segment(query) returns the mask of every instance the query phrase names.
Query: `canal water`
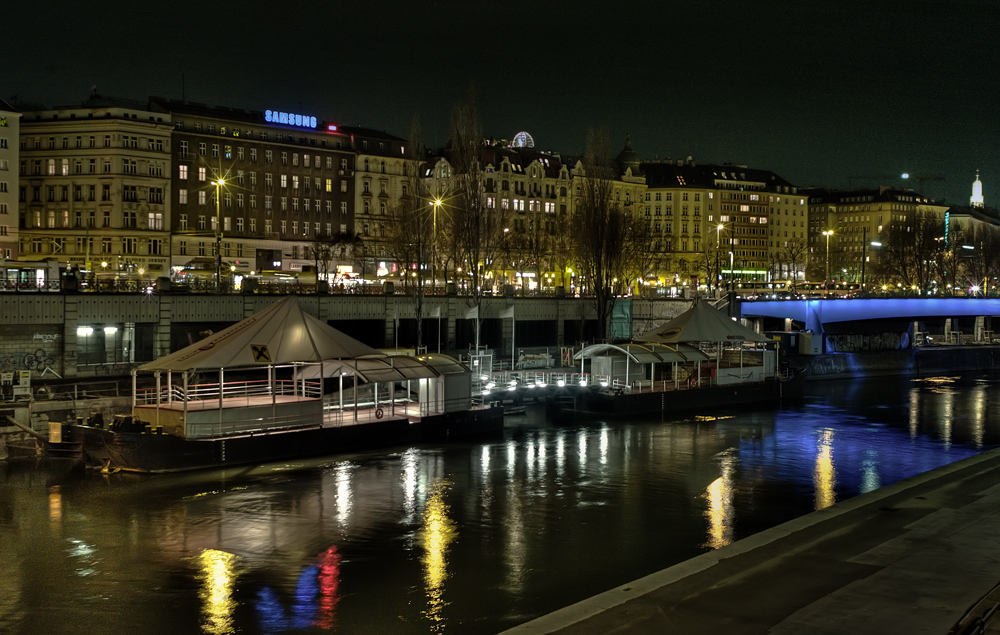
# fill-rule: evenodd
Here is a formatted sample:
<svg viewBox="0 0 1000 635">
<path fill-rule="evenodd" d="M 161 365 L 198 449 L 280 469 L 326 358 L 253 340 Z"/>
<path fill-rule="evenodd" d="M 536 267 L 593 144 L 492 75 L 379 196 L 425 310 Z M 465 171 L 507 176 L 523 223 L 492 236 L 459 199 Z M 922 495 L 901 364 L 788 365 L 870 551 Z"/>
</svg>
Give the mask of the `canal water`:
<svg viewBox="0 0 1000 635">
<path fill-rule="evenodd" d="M 410 447 L 258 467 L 150 477 L 81 473 L 55 461 L 36 466 L 0 462 L 0 633 L 222 634 L 237 633 L 494 633 L 820 508 L 983 451 L 1000 443 L 1000 378 L 985 376 L 828 382 L 808 386 L 805 400 L 775 408 L 706 414 L 672 421 L 611 419 L 574 426 L 549 426 L 538 409 L 508 420 L 506 438 L 487 443 Z"/>
</svg>

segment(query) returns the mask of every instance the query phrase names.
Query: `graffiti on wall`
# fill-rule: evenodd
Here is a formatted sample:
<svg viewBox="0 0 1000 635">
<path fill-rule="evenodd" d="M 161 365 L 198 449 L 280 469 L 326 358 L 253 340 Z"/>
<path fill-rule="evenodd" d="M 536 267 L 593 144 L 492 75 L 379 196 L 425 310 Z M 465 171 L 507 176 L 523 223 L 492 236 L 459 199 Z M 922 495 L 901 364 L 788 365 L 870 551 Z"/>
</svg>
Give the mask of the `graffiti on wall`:
<svg viewBox="0 0 1000 635">
<path fill-rule="evenodd" d="M 57 363 L 56 357 L 42 349 L 38 349 L 33 352 L 20 352 L 11 354 L 7 354 L 0 356 L 0 370 L 7 372 L 19 370 L 26 370 L 35 371 L 38 376 L 49 374 L 59 375 L 56 373 Z"/>
<path fill-rule="evenodd" d="M 842 334 L 826 336 L 826 351 L 831 352 L 840 352 L 844 353 L 851 352 L 897 350 L 909 349 L 909 340 L 908 333 L 889 332 L 872 334 Z"/>
</svg>

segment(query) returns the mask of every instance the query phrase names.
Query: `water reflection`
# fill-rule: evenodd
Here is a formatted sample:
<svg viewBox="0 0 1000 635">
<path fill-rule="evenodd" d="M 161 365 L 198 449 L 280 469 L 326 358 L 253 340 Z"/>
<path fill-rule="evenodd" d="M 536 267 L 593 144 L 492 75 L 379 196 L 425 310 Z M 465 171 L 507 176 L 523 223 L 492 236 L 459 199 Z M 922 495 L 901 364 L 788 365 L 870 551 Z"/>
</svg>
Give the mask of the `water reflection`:
<svg viewBox="0 0 1000 635">
<path fill-rule="evenodd" d="M 450 543 L 457 538 L 456 523 L 448 517 L 449 507 L 443 498 L 449 489 L 447 481 L 438 480 L 432 485 L 423 516 L 423 527 L 421 531 L 421 544 L 424 550 L 422 561 L 424 571 L 425 593 L 427 597 L 427 608 L 423 613 L 424 618 L 430 621 L 430 632 L 443 632 L 446 622 L 444 610 L 448 603 L 444 600 L 445 582 L 448 578 L 447 561 L 447 554 Z"/>
<path fill-rule="evenodd" d="M 713 481 L 707 489 L 705 494 L 708 506 L 705 514 L 708 521 L 708 540 L 705 545 L 708 549 L 717 549 L 730 544 L 734 540 L 735 517 L 735 509 L 733 504 L 734 492 L 733 478 L 737 457 L 731 449 L 721 454 L 719 458 L 720 477 Z"/>
<path fill-rule="evenodd" d="M 63 481 L 33 473 L 15 477 L 0 469 L 0 632 L 68 632 L 51 624 L 74 624 L 80 630 L 100 632 L 98 613 L 127 621 L 142 634 L 205 633 L 379 632 L 406 633 L 447 630 L 450 634 L 496 632 L 806 513 L 970 455 L 1000 440 L 1000 383 L 868 382 L 827 386 L 795 406 L 668 422 L 614 419 L 577 426 L 520 425 L 504 440 L 496 443 L 415 447 L 402 452 L 374 452 L 286 465 L 141 479 L 124 475 Z M 946 429 L 941 419 L 947 413 L 954 422 Z"/>
<path fill-rule="evenodd" d="M 313 627 L 323 630 L 332 630 L 336 625 L 336 608 L 339 601 L 340 567 L 341 556 L 337 551 L 337 546 L 332 546 L 317 558 L 316 562 L 305 567 L 298 578 L 294 594 L 294 600 L 290 610 L 286 611 L 280 599 L 270 586 L 263 587 L 257 594 L 256 608 L 260 630 L 267 635 L 274 635 L 288 631 L 301 631 Z"/>
<path fill-rule="evenodd" d="M 881 478 L 879 472 L 878 450 L 870 449 L 865 451 L 865 457 L 861 464 L 862 468 L 862 476 L 860 489 L 860 493 L 867 493 L 875 490 L 881 487 Z"/>
<path fill-rule="evenodd" d="M 351 485 L 351 480 L 353 467 L 350 463 L 342 462 L 336 467 L 336 482 L 337 484 L 336 493 L 337 519 L 341 526 L 346 526 L 349 522 L 353 504 L 353 491 Z"/>
<path fill-rule="evenodd" d="M 49 488 L 49 517 L 50 523 L 54 529 L 60 526 L 62 519 L 62 496 L 60 486 L 54 485 Z"/>
<path fill-rule="evenodd" d="M 815 509 L 819 510 L 833 505 L 836 501 L 836 474 L 833 456 L 834 443 L 834 430 L 828 428 L 817 431 L 817 449 L 813 476 L 815 495 Z"/>
<path fill-rule="evenodd" d="M 233 616 L 236 606 L 233 594 L 235 584 L 237 555 L 213 549 L 206 549 L 198 556 L 197 561 L 200 569 L 199 574 L 202 585 L 199 595 L 202 602 L 202 630 L 211 635 L 227 635 L 236 632 Z"/>
</svg>

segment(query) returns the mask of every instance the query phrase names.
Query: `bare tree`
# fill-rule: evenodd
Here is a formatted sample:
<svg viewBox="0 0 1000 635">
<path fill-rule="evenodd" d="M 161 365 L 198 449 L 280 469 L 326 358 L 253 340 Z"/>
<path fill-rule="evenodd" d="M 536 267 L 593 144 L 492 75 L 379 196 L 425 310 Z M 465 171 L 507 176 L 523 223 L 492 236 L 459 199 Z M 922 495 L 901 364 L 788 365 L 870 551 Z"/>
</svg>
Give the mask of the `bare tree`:
<svg viewBox="0 0 1000 635">
<path fill-rule="evenodd" d="M 907 289 L 926 290 L 938 268 L 937 263 L 942 259 L 944 243 L 940 239 L 944 234 L 944 224 L 942 219 L 931 213 L 918 212 L 902 220 L 893 220 L 884 228 L 880 237 L 881 247 L 876 268 L 877 274 L 889 283 L 895 283 Z"/>
<path fill-rule="evenodd" d="M 652 243 L 647 223 L 624 211 L 614 195 L 614 185 L 617 169 L 612 159 L 610 142 L 607 132 L 590 130 L 587 137 L 587 152 L 583 162 L 583 174 L 580 197 L 577 203 L 575 217 L 575 252 L 578 265 L 594 298 L 601 337 L 608 337 L 611 316 L 618 296 L 623 295 L 637 275 L 647 267 L 652 250 Z"/>
<path fill-rule="evenodd" d="M 422 162 L 420 121 L 414 118 L 411 123 L 405 164 L 405 193 L 396 204 L 392 205 L 387 232 L 386 249 L 397 266 L 400 275 L 397 279 L 402 291 L 412 302 L 416 319 L 416 345 L 424 345 L 422 327 L 423 323 L 425 288 L 429 277 L 434 249 L 433 220 L 434 208 L 423 194 L 423 182 L 420 177 Z"/>
<path fill-rule="evenodd" d="M 478 109 L 474 93 L 470 92 L 466 98 L 453 108 L 450 124 L 450 161 L 454 171 L 452 198 L 449 205 L 455 252 L 467 275 L 470 287 L 468 293 L 476 312 L 477 348 L 482 301 L 486 290 L 486 276 L 500 252 L 504 237 L 505 215 L 498 205 L 488 205 L 484 192 L 484 181 L 482 161 L 483 139 Z"/>
<path fill-rule="evenodd" d="M 963 244 L 970 246 L 972 250 L 967 250 L 959 246 L 954 250 L 962 255 L 956 260 L 954 288 L 967 290 L 977 286 L 984 295 L 998 295 L 997 279 L 1000 274 L 1000 231 L 991 226 L 979 225 L 963 233 Z"/>
</svg>

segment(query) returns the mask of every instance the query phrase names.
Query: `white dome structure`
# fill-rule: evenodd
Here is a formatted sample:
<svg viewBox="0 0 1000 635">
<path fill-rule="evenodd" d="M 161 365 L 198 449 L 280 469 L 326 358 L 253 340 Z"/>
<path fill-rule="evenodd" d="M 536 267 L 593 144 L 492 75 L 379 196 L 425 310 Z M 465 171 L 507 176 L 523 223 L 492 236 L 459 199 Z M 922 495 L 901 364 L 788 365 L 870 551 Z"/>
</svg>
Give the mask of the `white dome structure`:
<svg viewBox="0 0 1000 635">
<path fill-rule="evenodd" d="M 532 137 L 527 131 L 521 131 L 516 134 L 511 144 L 511 147 L 520 148 L 534 148 L 534 142 Z"/>
</svg>

